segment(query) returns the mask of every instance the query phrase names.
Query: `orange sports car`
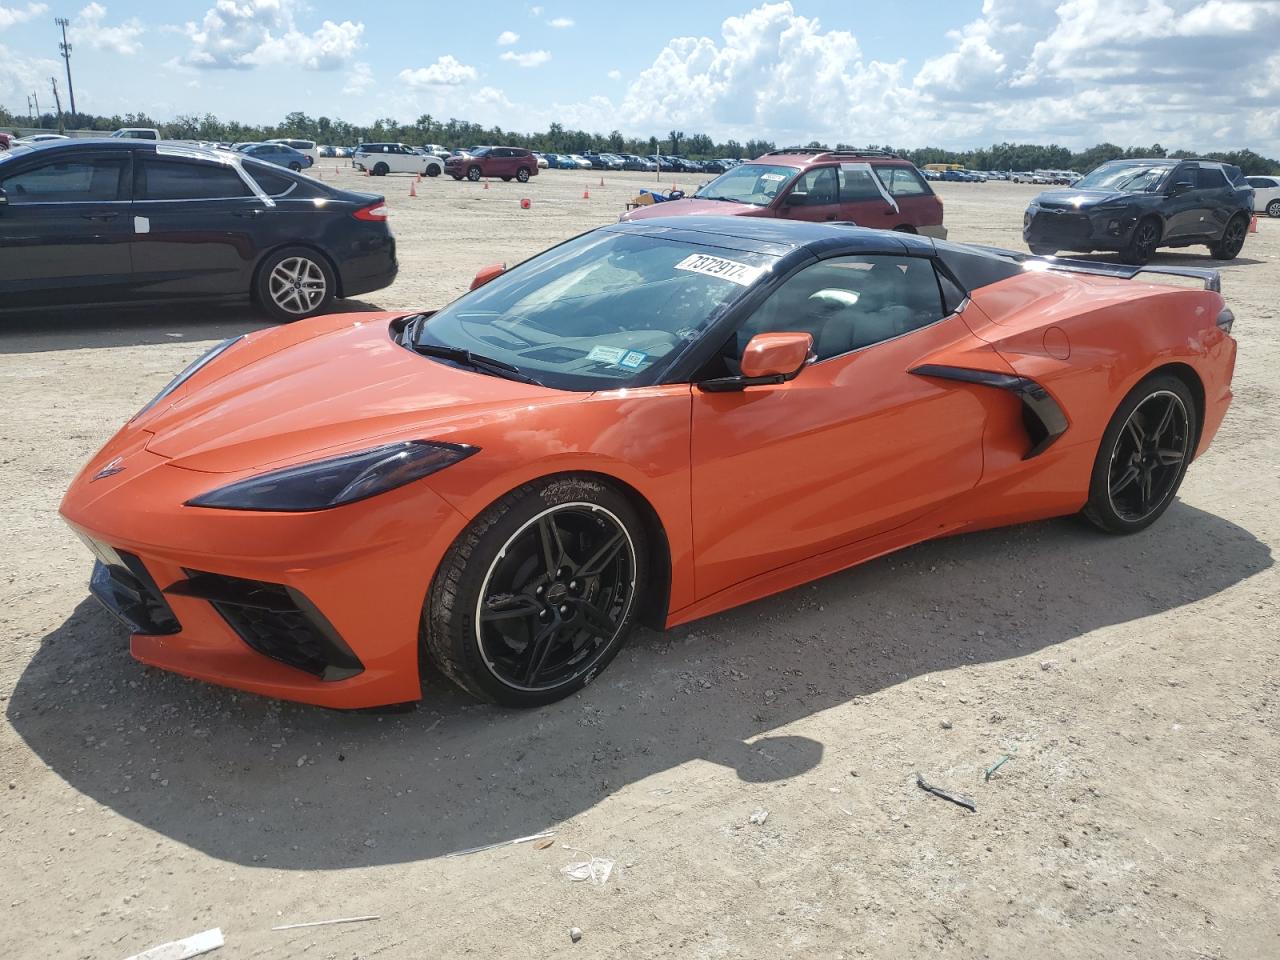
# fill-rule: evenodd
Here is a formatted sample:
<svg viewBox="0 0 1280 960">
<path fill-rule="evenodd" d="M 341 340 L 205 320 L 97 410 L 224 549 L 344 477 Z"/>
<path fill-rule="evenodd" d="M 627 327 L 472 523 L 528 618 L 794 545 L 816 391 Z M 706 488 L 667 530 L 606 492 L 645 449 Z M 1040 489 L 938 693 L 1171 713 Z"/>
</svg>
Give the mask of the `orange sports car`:
<svg viewBox="0 0 1280 960">
<path fill-rule="evenodd" d="M 331 315 L 227 340 L 190 365 L 114 436 L 74 480 L 60 510 L 97 558 L 90 588 L 131 630 L 133 655 L 144 663 L 227 686 L 332 707 L 356 708 L 413 701 L 442 674 L 480 698 L 520 707 L 548 703 L 585 686 L 616 656 L 634 623 L 666 628 L 774 593 L 932 537 L 1079 512 L 1107 533 L 1139 532 L 1168 508 L 1192 459 L 1210 444 L 1228 408 L 1236 347 L 1216 272 L 1053 260 L 849 226 L 744 218 L 689 218 L 614 224 L 577 237 L 513 268 L 481 271 L 471 292 L 435 313 Z M 1140 273 L 1182 274 L 1183 284 L 1145 282 Z"/>
</svg>

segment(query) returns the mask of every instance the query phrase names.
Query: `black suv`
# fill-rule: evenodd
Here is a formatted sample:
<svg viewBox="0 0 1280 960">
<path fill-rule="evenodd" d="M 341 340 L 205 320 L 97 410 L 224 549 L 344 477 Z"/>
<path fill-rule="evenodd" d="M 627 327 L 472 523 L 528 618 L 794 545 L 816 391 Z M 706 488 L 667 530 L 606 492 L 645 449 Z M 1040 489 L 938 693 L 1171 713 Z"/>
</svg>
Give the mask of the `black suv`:
<svg viewBox="0 0 1280 960">
<path fill-rule="evenodd" d="M 1113 160 L 1095 169 L 1068 189 L 1043 192 L 1032 201 L 1024 215 L 1023 238 L 1034 255 L 1053 255 L 1059 251 L 1088 252 L 1095 250 L 1117 250 L 1123 262 L 1139 265 L 1148 262 L 1158 247 L 1181 247 L 1205 244 L 1215 259 L 1231 260 L 1240 254 L 1252 214 L 1254 195 L 1238 167 L 1209 160 L 1158 159 Z"/>
</svg>

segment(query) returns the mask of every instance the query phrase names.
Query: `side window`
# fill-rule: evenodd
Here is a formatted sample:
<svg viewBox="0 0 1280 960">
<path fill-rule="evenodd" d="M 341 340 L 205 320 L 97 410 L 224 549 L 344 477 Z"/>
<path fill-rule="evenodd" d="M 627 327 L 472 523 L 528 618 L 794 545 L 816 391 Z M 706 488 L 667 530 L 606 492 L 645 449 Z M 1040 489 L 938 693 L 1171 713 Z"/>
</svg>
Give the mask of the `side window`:
<svg viewBox="0 0 1280 960">
<path fill-rule="evenodd" d="M 812 169 L 798 177 L 789 196 L 793 205 L 815 205 L 834 204 L 839 202 L 839 184 L 835 167 L 825 166 Z"/>
<path fill-rule="evenodd" d="M 262 165 L 254 164 L 251 166 L 246 164 L 246 169 L 257 183 L 263 192 L 272 197 L 279 197 L 291 191 L 296 185 L 295 181 L 282 173 L 278 173 Z"/>
<path fill-rule="evenodd" d="M 1197 178 L 1197 169 L 1189 164 L 1182 164 L 1175 168 L 1169 176 L 1165 184 L 1165 190 L 1178 183 L 1185 182 L 1190 183 L 1194 188 Z"/>
<path fill-rule="evenodd" d="M 124 159 L 120 158 L 89 158 L 85 159 L 55 161 L 0 179 L 0 188 L 4 189 L 10 204 L 65 202 L 101 202 L 119 200 Z"/>
<path fill-rule="evenodd" d="M 887 166 L 878 166 L 873 169 L 890 194 L 895 197 L 918 196 L 927 195 L 932 193 L 923 180 L 915 170 L 907 167 Z"/>
<path fill-rule="evenodd" d="M 134 197 L 141 200 L 200 200 L 250 197 L 252 193 L 234 168 L 227 166 L 155 158 L 144 160 L 138 165 Z"/>
<path fill-rule="evenodd" d="M 865 170 L 841 167 L 840 172 L 840 194 L 841 202 L 854 202 L 872 200 L 880 200 L 883 206 L 883 196 L 872 178 L 872 174 Z"/>
<path fill-rule="evenodd" d="M 747 320 L 738 335 L 737 356 L 753 335 L 770 332 L 807 332 L 812 334 L 819 361 L 898 337 L 938 321 L 946 315 L 933 265 L 928 259 L 885 256 L 849 256 L 827 260 L 807 268 L 789 279 Z"/>
<path fill-rule="evenodd" d="M 1219 168 L 1201 167 L 1196 172 L 1196 189 L 1219 189 L 1228 185 L 1223 173 Z"/>
</svg>

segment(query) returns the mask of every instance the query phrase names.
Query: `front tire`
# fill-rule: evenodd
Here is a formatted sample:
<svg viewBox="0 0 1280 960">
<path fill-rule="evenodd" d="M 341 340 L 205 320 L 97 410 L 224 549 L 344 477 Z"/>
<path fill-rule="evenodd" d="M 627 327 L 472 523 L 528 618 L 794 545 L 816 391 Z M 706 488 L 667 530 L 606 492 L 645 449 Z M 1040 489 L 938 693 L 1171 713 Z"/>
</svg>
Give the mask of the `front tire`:
<svg viewBox="0 0 1280 960">
<path fill-rule="evenodd" d="M 421 637 L 426 652 L 443 673 L 473 696 L 506 706 L 533 707 L 555 702 L 583 688 L 613 659 L 624 644 L 638 614 L 649 550 L 642 522 L 631 502 L 612 486 L 594 477 L 570 475 L 531 482 L 506 495 L 478 516 L 450 547 L 433 580 L 422 615 Z"/>
<path fill-rule="evenodd" d="M 1276 199 L 1269 202 L 1266 208 L 1266 212 L 1269 217 L 1276 218 L 1280 218 L 1280 199 Z"/>
<path fill-rule="evenodd" d="M 479 166 L 472 166 L 467 169 L 466 175 L 468 180 L 472 182 L 478 182 L 481 178 L 482 172 Z"/>
<path fill-rule="evenodd" d="M 1242 214 L 1238 214 L 1229 221 L 1220 239 L 1209 245 L 1210 254 L 1214 259 L 1226 261 L 1235 259 L 1240 253 L 1243 248 L 1249 224 L 1249 218 Z"/>
<path fill-rule="evenodd" d="M 1161 234 L 1160 222 L 1154 218 L 1147 218 L 1137 224 L 1128 242 L 1119 252 L 1120 259 L 1127 264 L 1138 266 L 1147 264 L 1157 250 Z"/>
<path fill-rule="evenodd" d="M 1041 245 L 1029 245 L 1029 249 L 1032 254 L 1036 256 L 1054 256 L 1058 252 L 1057 248 Z"/>
<path fill-rule="evenodd" d="M 335 299 L 337 286 L 334 272 L 324 257 L 315 251 L 304 247 L 287 247 L 268 256 L 257 271 L 252 298 L 276 322 L 291 322 L 326 312 Z"/>
<path fill-rule="evenodd" d="M 442 171 L 441 167 L 434 165 L 428 165 L 425 172 L 427 176 L 433 178 L 439 176 Z"/>
<path fill-rule="evenodd" d="M 1168 507 L 1180 486 L 1196 447 L 1198 416 L 1194 398 L 1183 381 L 1169 374 L 1155 374 L 1142 381 L 1124 398 L 1105 431 L 1092 473 L 1089 499 L 1081 514 L 1106 533 L 1131 534 L 1151 526 Z"/>
</svg>

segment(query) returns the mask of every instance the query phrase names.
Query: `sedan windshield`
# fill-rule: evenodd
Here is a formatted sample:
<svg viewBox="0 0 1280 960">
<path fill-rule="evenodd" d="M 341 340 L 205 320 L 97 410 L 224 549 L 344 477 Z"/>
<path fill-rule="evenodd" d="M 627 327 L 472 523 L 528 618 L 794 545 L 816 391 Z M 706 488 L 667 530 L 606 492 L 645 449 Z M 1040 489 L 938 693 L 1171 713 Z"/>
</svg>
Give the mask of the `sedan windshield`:
<svg viewBox="0 0 1280 960">
<path fill-rule="evenodd" d="M 589 391 L 655 383 L 686 344 L 693 342 L 772 265 L 775 258 L 670 239 L 603 229 L 578 237 L 520 265 L 442 309 L 414 330 L 418 348 L 444 347 L 482 357 L 493 375 L 503 375 L 494 361 L 513 369 L 516 377 L 560 389 Z"/>
<path fill-rule="evenodd" d="M 765 206 L 770 203 L 798 171 L 792 167 L 761 164 L 745 164 L 731 169 L 704 186 L 697 194 L 700 199 L 719 200 Z"/>
<path fill-rule="evenodd" d="M 1129 193 L 1144 192 L 1155 188 L 1171 168 L 1171 164 L 1106 163 L 1074 183 L 1073 187 L 1079 189 L 1090 189 Z"/>
</svg>

